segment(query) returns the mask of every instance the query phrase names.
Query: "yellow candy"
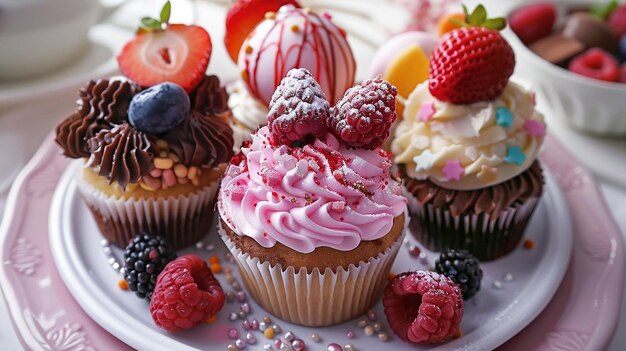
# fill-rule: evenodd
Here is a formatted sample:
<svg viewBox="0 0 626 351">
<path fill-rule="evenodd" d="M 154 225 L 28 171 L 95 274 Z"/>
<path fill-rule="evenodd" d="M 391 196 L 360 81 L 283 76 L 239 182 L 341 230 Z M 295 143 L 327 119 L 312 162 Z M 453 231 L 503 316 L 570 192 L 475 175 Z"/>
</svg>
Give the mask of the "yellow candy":
<svg viewBox="0 0 626 351">
<path fill-rule="evenodd" d="M 263 333 L 266 338 L 271 339 L 273 338 L 275 334 L 273 329 L 270 327 L 269 327 L 265 329 Z"/>
<path fill-rule="evenodd" d="M 429 59 L 418 45 L 414 44 L 402 51 L 394 58 L 385 71 L 383 78 L 397 87 L 399 97 L 407 98 L 417 85 L 427 80 L 429 72 Z M 403 107 L 401 103 L 397 103 L 397 113 L 400 118 L 402 115 Z"/>
<path fill-rule="evenodd" d="M 142 188 L 147 191 L 154 191 L 157 189 L 152 187 L 151 187 L 147 184 L 143 182 L 141 182 L 140 181 L 139 186 Z"/>
<path fill-rule="evenodd" d="M 175 162 L 171 159 L 165 158 L 155 158 L 154 161 L 155 167 L 159 169 L 169 169 L 173 167 L 174 163 Z"/>
<path fill-rule="evenodd" d="M 162 139 L 158 139 L 156 143 L 157 147 L 161 150 L 166 150 L 168 149 L 168 145 L 167 141 L 166 141 Z"/>
<path fill-rule="evenodd" d="M 194 178 L 196 178 L 197 174 L 198 168 L 194 166 L 191 166 L 188 170 L 187 176 L 190 180 Z"/>
<path fill-rule="evenodd" d="M 186 178 L 188 173 L 188 170 L 186 166 L 182 164 L 178 164 L 174 166 L 174 172 L 177 178 Z"/>
</svg>

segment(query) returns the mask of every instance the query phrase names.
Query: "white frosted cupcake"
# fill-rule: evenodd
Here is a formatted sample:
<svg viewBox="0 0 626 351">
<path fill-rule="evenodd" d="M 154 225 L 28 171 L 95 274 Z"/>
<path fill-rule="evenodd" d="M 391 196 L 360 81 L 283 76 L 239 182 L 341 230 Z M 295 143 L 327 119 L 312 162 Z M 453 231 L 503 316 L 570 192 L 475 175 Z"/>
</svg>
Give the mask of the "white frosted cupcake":
<svg viewBox="0 0 626 351">
<path fill-rule="evenodd" d="M 235 133 L 235 148 L 240 146 L 239 140 L 250 140 L 250 134 L 267 123 L 266 118 L 271 97 L 283 77 L 293 68 L 306 68 L 320 85 L 327 99 L 333 104 L 342 97 L 345 91 L 354 84 L 356 64 L 344 31 L 333 23 L 330 16 L 326 13 L 318 14 L 308 9 L 297 8 L 292 5 L 284 5 L 276 13 L 268 12 L 265 17 L 248 36 L 240 48 L 237 64 L 242 77 L 228 88 L 230 96 L 229 105 L 233 112 L 233 129 Z"/>
</svg>

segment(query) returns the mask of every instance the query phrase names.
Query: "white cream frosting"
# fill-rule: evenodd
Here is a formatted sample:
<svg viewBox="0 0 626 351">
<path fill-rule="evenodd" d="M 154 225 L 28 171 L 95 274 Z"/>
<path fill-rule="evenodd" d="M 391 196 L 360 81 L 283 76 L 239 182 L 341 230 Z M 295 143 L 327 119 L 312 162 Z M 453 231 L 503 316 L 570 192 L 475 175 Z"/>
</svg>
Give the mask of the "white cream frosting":
<svg viewBox="0 0 626 351">
<path fill-rule="evenodd" d="M 248 90 L 245 83 L 242 80 L 238 80 L 228 86 L 227 88 L 229 95 L 228 104 L 233 113 L 234 118 L 242 125 L 248 128 L 251 132 L 256 131 L 259 127 L 267 124 L 268 107 L 262 102 L 251 95 Z"/>
<path fill-rule="evenodd" d="M 502 95 L 494 100 L 464 105 L 457 105 L 437 100 L 431 95 L 426 81 L 415 88 L 406 101 L 403 119 L 395 131 L 395 138 L 392 143 L 392 151 L 395 155 L 395 163 L 406 165 L 406 172 L 409 177 L 422 180 L 427 179 L 443 187 L 456 190 L 470 190 L 484 188 L 509 180 L 529 168 L 536 159 L 544 138 L 545 128 L 543 116 L 535 110 L 534 95 L 516 84 L 509 82 Z M 505 107 L 512 117 L 509 125 L 501 120 L 497 122 L 497 110 Z M 434 106 L 434 113 L 419 113 L 423 107 Z M 523 152 L 523 156 L 513 157 L 517 151 Z"/>
</svg>

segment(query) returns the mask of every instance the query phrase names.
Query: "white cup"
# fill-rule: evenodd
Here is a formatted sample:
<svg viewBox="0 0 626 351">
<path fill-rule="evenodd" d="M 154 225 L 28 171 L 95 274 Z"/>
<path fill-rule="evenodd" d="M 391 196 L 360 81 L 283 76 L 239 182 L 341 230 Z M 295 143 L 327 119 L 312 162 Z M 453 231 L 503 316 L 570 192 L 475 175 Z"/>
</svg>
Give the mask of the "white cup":
<svg viewBox="0 0 626 351">
<path fill-rule="evenodd" d="M 89 30 L 99 19 L 104 12 L 111 12 L 115 7 L 102 5 L 99 0 L 0 0 L 0 79 L 16 79 L 32 77 L 50 72 L 67 64 L 77 57 L 87 46 L 87 35 Z"/>
</svg>

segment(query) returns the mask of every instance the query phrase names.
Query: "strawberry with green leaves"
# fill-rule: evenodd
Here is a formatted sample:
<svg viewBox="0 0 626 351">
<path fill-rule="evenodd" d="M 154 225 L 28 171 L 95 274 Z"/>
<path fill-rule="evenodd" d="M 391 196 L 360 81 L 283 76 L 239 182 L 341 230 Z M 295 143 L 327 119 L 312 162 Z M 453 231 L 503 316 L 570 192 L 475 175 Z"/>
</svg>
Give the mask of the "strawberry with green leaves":
<svg viewBox="0 0 626 351">
<path fill-rule="evenodd" d="M 164 6 L 158 19 L 146 17 L 141 20 L 141 25 L 134 39 L 126 44 L 117 58 L 120 70 L 127 77 L 143 87 L 148 87 L 165 82 L 177 83 L 189 93 L 200 83 L 204 76 L 209 62 L 212 50 L 212 44 L 208 32 L 203 28 L 195 25 L 175 24 L 168 23 L 170 18 L 171 6 L 169 0 Z"/>
<path fill-rule="evenodd" d="M 513 50 L 501 35 L 499 31 L 506 26 L 505 18 L 498 18 L 488 19 L 484 6 L 480 5 L 470 15 L 464 6 L 466 21 L 455 23 L 463 27 L 446 34 L 432 53 L 430 62 L 429 81 L 429 89 L 432 95 L 441 101 L 450 102 L 456 104 L 467 104 L 494 99 L 502 94 L 514 69 L 515 61 Z"/>
</svg>

